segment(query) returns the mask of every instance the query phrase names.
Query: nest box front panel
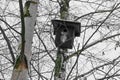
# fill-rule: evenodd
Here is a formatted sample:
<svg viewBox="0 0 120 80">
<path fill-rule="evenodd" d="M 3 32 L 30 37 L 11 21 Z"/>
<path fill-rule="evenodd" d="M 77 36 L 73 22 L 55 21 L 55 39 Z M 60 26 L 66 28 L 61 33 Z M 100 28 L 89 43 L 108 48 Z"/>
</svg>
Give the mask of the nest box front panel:
<svg viewBox="0 0 120 80">
<path fill-rule="evenodd" d="M 65 49 L 66 48 L 72 49 L 74 38 L 75 37 L 74 34 L 74 29 L 72 28 L 68 28 L 65 26 L 59 26 L 58 29 L 55 30 L 57 30 L 56 33 L 55 43 L 57 47 Z"/>
</svg>

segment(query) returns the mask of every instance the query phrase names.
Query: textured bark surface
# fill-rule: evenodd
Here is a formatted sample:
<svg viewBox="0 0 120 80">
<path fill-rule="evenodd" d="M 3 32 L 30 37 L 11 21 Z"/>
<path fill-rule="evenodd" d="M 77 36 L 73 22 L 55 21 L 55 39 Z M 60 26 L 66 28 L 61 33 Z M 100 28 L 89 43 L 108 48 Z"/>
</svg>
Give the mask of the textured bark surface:
<svg viewBox="0 0 120 80">
<path fill-rule="evenodd" d="M 65 53 L 67 49 L 62 49 L 58 48 L 57 56 L 55 66 L 55 71 L 54 80 L 65 80 L 66 76 L 66 60 L 65 62 L 66 54 Z M 65 20 L 69 19 L 69 4 L 70 0 L 60 0 L 59 4 L 60 8 L 60 18 Z"/>
<path fill-rule="evenodd" d="M 36 20 L 37 10 L 37 4 L 32 4 L 31 2 L 29 9 L 30 16 L 28 17 L 23 18 L 25 19 L 25 48 L 24 53 L 26 57 L 26 60 L 28 64 L 25 63 L 25 60 L 20 59 L 22 60 L 17 62 L 20 62 L 16 64 L 18 64 L 17 67 L 18 68 L 14 67 L 13 72 L 11 79 L 12 80 L 28 80 L 28 75 L 29 63 L 31 59 L 32 53 L 31 49 L 32 47 L 32 43 L 34 28 Z M 38 0 L 34 0 L 34 1 L 38 3 Z M 28 67 L 26 67 L 27 64 Z"/>
</svg>

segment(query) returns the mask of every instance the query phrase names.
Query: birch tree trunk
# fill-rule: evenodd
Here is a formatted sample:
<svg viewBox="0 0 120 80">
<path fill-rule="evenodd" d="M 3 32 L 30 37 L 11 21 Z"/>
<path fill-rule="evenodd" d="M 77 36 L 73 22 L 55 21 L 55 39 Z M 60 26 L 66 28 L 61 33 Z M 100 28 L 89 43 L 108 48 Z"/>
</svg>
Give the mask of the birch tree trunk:
<svg viewBox="0 0 120 80">
<path fill-rule="evenodd" d="M 62 49 L 58 47 L 57 57 L 55 63 L 55 69 L 54 80 L 65 80 L 66 76 L 66 61 L 65 60 L 66 56 L 65 51 L 66 53 L 67 49 Z M 60 8 L 60 18 L 66 20 L 70 19 L 69 18 L 69 4 L 70 0 L 58 0 L 58 1 Z"/>
<path fill-rule="evenodd" d="M 24 17 L 25 25 L 25 45 L 24 49 L 25 47 L 24 52 L 25 56 L 27 60 L 27 64 L 25 61 L 25 59 L 21 61 L 18 63 L 16 64 L 18 64 L 16 69 L 16 67 L 14 67 L 12 75 L 11 80 L 28 80 L 28 71 L 30 64 L 29 63 L 31 59 L 32 54 L 31 47 L 32 49 L 32 45 L 33 33 L 36 20 L 37 8 L 38 2 L 40 0 L 32 0 L 37 3 L 37 4 L 30 3 L 29 10 L 30 16 L 26 17 Z"/>
</svg>

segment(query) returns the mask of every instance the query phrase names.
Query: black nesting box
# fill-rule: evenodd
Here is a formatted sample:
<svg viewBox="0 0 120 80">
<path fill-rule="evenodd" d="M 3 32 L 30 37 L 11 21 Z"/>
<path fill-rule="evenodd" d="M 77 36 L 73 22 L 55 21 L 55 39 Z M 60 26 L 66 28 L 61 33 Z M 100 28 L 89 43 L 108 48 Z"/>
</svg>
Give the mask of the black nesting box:
<svg viewBox="0 0 120 80">
<path fill-rule="evenodd" d="M 82 25 L 78 22 L 69 21 L 61 20 L 52 20 L 52 22 L 54 29 L 54 35 L 56 35 L 55 38 L 55 43 L 56 47 L 57 47 L 64 49 L 68 49 L 66 48 L 71 49 L 72 49 L 73 44 L 74 40 L 74 38 L 80 36 L 81 26 Z"/>
</svg>

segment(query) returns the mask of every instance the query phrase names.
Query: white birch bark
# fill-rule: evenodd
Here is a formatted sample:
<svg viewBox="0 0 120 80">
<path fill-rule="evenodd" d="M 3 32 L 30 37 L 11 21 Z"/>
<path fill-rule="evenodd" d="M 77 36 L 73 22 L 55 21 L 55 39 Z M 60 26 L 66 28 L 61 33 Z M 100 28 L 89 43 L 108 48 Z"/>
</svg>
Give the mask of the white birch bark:
<svg viewBox="0 0 120 80">
<path fill-rule="evenodd" d="M 13 69 L 13 71 L 12 75 L 11 80 L 28 80 L 28 71 L 30 63 L 29 65 L 29 63 L 31 59 L 32 53 L 31 49 L 32 47 L 32 43 L 34 28 L 35 24 L 37 15 L 37 8 L 38 2 L 40 0 L 34 0 L 32 1 L 37 2 L 37 4 L 32 4 L 31 2 L 29 9 L 30 17 L 26 17 L 24 18 L 25 20 L 25 54 L 27 58 L 28 64 L 28 68 L 21 67 L 18 69 Z"/>
</svg>

